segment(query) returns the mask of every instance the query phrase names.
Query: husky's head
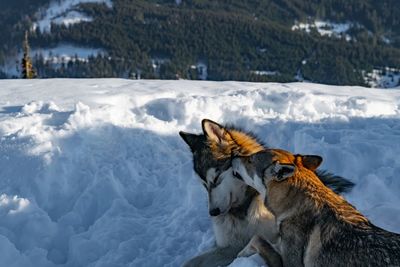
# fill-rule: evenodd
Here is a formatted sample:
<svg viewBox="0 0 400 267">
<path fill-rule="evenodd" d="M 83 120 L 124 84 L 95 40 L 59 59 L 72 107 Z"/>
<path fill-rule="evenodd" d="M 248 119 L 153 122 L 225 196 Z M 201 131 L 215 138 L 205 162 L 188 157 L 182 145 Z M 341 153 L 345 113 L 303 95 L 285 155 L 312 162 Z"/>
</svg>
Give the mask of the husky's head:
<svg viewBox="0 0 400 267">
<path fill-rule="evenodd" d="M 255 192 L 239 179 L 232 174 L 231 161 L 231 156 L 234 151 L 240 151 L 240 155 L 245 155 L 250 154 L 252 148 L 254 153 L 263 147 L 252 137 L 232 128 L 226 128 L 210 120 L 203 120 L 202 124 L 203 128 L 203 134 L 198 135 L 190 133 L 180 132 L 180 135 L 189 146 L 193 154 L 194 169 L 208 193 L 209 205 L 209 215 L 214 216 L 222 215 L 229 212 L 233 212 L 242 207 L 250 197 L 254 196 Z"/>
</svg>

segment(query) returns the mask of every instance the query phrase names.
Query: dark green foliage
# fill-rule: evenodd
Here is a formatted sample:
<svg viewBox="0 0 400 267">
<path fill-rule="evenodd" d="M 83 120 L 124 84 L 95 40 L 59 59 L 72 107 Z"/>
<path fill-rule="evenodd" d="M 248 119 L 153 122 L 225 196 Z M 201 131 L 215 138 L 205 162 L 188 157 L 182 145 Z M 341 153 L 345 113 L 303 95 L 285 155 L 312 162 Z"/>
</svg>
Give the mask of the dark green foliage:
<svg viewBox="0 0 400 267">
<path fill-rule="evenodd" d="M 6 52 L 11 52 L 17 48 L 17 47 L 21 49 L 21 43 L 24 38 L 25 29 L 26 31 L 33 20 L 35 12 L 37 12 L 38 8 L 46 6 L 51 0 L 37 0 L 33 1 L 29 0 L 1 0 L 0 3 L 0 50 Z"/>
<path fill-rule="evenodd" d="M 222 1 L 210 0 L 183 0 L 180 5 L 176 5 L 174 0 L 114 0 L 112 10 L 105 5 L 93 4 L 81 4 L 80 9 L 93 18 L 94 22 L 77 24 L 71 27 L 52 25 L 52 34 L 33 33 L 31 37 L 32 46 L 50 47 L 65 42 L 90 47 L 101 47 L 108 51 L 108 56 L 93 57 L 88 62 L 70 61 L 55 69 L 38 57 L 34 63 L 40 77 L 133 77 L 150 78 L 173 79 L 178 78 L 199 79 L 199 74 L 192 66 L 199 62 L 207 62 L 209 80 L 278 81 L 282 82 L 293 81 L 296 74 L 301 73 L 304 79 L 320 83 L 363 85 L 361 71 L 387 66 L 400 69 L 400 24 L 400 7 L 395 0 L 383 0 L 378 2 L 371 0 L 233 0 Z M 351 30 L 351 34 L 357 41 L 347 42 L 343 39 L 322 37 L 315 33 L 309 34 L 290 30 L 295 20 L 304 21 L 310 17 L 341 22 L 356 22 L 363 26 Z M 29 19 L 19 17 L 12 23 L 13 29 L 29 24 Z M 276 71 L 276 75 L 255 75 L 256 70 L 263 71 Z M 382 36 L 390 37 L 393 42 L 389 46 L 382 41 Z M 151 59 L 158 59 L 161 63 L 153 68 Z M 27 7 L 26 14 L 32 14 L 34 8 Z M 18 0 L 15 2 L 24 2 L 29 0 Z M 41 0 L 43 5 L 49 1 Z M 10 30 L 10 35 L 14 34 L 14 30 Z M 17 34 L 9 40 L 17 38 Z M 307 63 L 301 64 L 304 59 Z"/>
</svg>

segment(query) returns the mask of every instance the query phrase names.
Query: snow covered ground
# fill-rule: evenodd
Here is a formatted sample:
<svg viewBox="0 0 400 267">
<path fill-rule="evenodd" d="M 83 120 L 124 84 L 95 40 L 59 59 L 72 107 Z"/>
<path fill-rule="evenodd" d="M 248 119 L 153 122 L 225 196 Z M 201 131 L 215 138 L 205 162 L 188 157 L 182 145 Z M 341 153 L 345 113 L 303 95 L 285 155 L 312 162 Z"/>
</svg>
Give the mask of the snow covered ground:
<svg viewBox="0 0 400 267">
<path fill-rule="evenodd" d="M 200 119 L 207 118 L 220 122 L 231 122 L 253 131 L 270 146 L 288 149 L 297 153 L 312 153 L 324 156 L 323 167 L 354 181 L 358 185 L 346 197 L 376 224 L 389 230 L 400 232 L 400 159 L 400 90 L 385 90 L 356 87 L 340 87 L 301 83 L 282 84 L 264 83 L 171 81 L 136 81 L 117 79 L 51 79 L 47 80 L 0 80 L 0 222 L 0 266 L 179 266 L 183 261 L 212 246 L 213 236 L 208 214 L 206 194 L 192 171 L 191 152 L 177 134 L 179 130 L 201 132 Z M 237 259 L 231 266 L 259 266 L 259 257 Z"/>
</svg>

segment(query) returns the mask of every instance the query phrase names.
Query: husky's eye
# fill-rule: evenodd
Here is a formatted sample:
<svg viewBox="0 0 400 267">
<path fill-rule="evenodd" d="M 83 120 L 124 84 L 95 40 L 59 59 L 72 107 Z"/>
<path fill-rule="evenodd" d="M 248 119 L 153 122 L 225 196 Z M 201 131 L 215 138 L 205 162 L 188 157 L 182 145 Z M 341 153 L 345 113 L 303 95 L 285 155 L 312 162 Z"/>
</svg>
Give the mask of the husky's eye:
<svg viewBox="0 0 400 267">
<path fill-rule="evenodd" d="M 215 184 L 219 182 L 218 181 L 220 177 L 221 173 L 218 172 L 213 180 L 214 185 Z"/>
<path fill-rule="evenodd" d="M 233 175 L 234 177 L 239 180 L 244 181 L 243 177 L 237 172 L 235 171 L 234 170 Z"/>
</svg>

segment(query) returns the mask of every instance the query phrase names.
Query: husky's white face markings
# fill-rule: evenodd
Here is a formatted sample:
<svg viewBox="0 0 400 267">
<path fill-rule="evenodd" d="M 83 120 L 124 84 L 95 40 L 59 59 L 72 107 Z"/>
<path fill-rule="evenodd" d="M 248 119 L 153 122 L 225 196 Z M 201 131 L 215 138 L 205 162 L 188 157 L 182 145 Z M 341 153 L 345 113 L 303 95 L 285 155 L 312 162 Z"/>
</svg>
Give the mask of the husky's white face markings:
<svg viewBox="0 0 400 267">
<path fill-rule="evenodd" d="M 237 158 L 233 159 L 232 164 L 233 172 L 237 172 L 243 179 L 245 183 L 252 187 L 259 192 L 263 199 L 265 199 L 266 193 L 266 188 L 263 182 L 263 177 L 260 177 L 254 172 L 253 176 L 250 176 L 245 165 L 243 164 L 241 159 L 240 158 Z"/>
<path fill-rule="evenodd" d="M 217 169 L 211 168 L 207 171 L 206 178 L 206 186 L 208 190 L 209 202 L 209 209 L 210 213 L 214 210 L 219 210 L 219 214 L 215 215 L 224 215 L 229 211 L 231 207 L 235 207 L 236 203 L 241 203 L 245 198 L 246 184 L 233 176 L 232 171 L 232 167 L 221 173 L 219 173 Z"/>
</svg>

